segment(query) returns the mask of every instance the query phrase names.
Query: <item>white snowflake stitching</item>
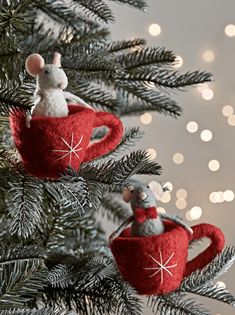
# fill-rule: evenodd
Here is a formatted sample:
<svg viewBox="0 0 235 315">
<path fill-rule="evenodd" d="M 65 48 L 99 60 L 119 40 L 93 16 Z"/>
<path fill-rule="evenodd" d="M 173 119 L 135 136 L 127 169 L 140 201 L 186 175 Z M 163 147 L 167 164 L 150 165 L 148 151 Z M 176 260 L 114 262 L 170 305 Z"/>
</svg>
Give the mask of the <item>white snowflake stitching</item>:
<svg viewBox="0 0 235 315">
<path fill-rule="evenodd" d="M 52 150 L 54 152 L 60 152 L 65 153 L 65 154 L 57 159 L 55 160 L 57 161 L 67 157 L 69 154 L 69 166 L 71 166 L 72 159 L 73 153 L 78 159 L 80 158 L 77 152 L 83 150 L 83 147 L 79 147 L 83 139 L 83 134 L 80 138 L 80 139 L 76 145 L 74 147 L 74 135 L 72 132 L 70 145 L 62 136 L 61 138 L 64 143 L 68 148 L 66 151 L 66 149 L 62 149 Z"/>
<path fill-rule="evenodd" d="M 157 270 L 152 274 L 147 277 L 153 277 L 159 273 L 160 271 L 161 280 L 161 284 L 163 283 L 164 279 L 164 270 L 172 276 L 174 275 L 168 270 L 177 266 L 177 263 L 173 265 L 167 265 L 170 261 L 172 258 L 174 254 L 174 251 L 171 255 L 164 264 L 161 251 L 159 251 L 160 258 L 160 262 L 155 259 L 152 255 L 149 255 L 151 258 L 158 266 L 154 267 L 146 267 L 142 269 L 149 270 Z"/>
</svg>

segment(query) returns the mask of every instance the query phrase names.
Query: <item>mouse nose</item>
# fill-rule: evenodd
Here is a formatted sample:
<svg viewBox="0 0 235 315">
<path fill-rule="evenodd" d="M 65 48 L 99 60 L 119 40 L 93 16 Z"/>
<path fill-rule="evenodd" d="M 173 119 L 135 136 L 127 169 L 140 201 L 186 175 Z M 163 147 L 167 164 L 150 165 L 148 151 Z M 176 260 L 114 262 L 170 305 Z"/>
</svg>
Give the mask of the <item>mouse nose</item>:
<svg viewBox="0 0 235 315">
<path fill-rule="evenodd" d="M 146 192 L 143 191 L 139 193 L 139 197 L 141 200 L 145 200 L 147 197 L 148 196 Z"/>
</svg>

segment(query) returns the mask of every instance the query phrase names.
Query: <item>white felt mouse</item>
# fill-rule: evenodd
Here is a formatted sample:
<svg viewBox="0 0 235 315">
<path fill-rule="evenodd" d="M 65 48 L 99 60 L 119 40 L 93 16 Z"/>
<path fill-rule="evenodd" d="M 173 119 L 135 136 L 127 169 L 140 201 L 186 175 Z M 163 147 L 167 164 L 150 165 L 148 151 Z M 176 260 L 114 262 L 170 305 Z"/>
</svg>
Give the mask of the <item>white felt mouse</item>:
<svg viewBox="0 0 235 315">
<path fill-rule="evenodd" d="M 32 76 L 36 77 L 37 86 L 34 95 L 33 101 L 34 105 L 31 109 L 31 113 L 27 116 L 26 120 L 26 124 L 29 129 L 32 116 L 62 117 L 68 116 L 68 105 L 66 99 L 76 102 L 85 107 L 93 109 L 92 107 L 82 100 L 82 99 L 75 95 L 66 91 L 62 91 L 68 86 L 68 81 L 67 77 L 65 73 L 61 67 L 61 61 L 60 63 L 61 55 L 55 52 L 53 62 L 52 64 L 45 64 L 43 57 L 39 54 L 33 52 L 26 60 L 25 66 L 28 73 Z"/>
</svg>

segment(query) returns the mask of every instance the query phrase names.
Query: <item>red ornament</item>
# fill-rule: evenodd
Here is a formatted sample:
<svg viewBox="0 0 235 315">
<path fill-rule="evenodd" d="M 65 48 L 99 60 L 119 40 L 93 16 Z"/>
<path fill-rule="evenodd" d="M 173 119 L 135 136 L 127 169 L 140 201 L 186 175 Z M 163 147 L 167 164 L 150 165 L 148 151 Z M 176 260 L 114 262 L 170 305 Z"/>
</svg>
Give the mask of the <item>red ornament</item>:
<svg viewBox="0 0 235 315">
<path fill-rule="evenodd" d="M 139 294 L 150 295 L 158 295 L 170 293 L 178 288 L 182 281 L 183 277 L 190 275 L 194 271 L 199 268 L 200 269 L 206 266 L 217 254 L 221 252 L 224 246 L 224 235 L 220 229 L 210 224 L 202 224 L 192 227 L 194 233 L 192 236 L 184 229 L 173 222 L 165 221 L 164 224 L 165 228 L 165 232 L 159 235 L 140 237 L 130 237 L 130 229 L 126 229 L 119 237 L 115 238 L 111 244 L 111 249 L 124 280 L 128 282 L 137 290 Z M 188 253 L 188 246 L 190 241 L 206 237 L 211 238 L 211 244 L 206 250 L 191 261 L 187 263 Z"/>
<path fill-rule="evenodd" d="M 108 153 L 118 145 L 123 134 L 123 126 L 120 120 L 115 116 L 109 113 L 103 112 L 96 112 L 88 108 L 76 105 L 69 105 L 69 116 L 60 118 L 44 117 L 33 117 L 31 121 L 31 128 L 26 128 L 25 115 L 21 113 L 16 113 L 10 117 L 10 124 L 16 147 L 20 154 L 25 168 L 29 173 L 38 177 L 56 178 L 60 176 L 69 166 L 76 170 L 78 170 L 82 162 L 86 162 Z M 101 126 L 106 126 L 110 129 L 105 137 L 94 144 L 90 144 L 90 140 L 93 128 Z"/>
</svg>

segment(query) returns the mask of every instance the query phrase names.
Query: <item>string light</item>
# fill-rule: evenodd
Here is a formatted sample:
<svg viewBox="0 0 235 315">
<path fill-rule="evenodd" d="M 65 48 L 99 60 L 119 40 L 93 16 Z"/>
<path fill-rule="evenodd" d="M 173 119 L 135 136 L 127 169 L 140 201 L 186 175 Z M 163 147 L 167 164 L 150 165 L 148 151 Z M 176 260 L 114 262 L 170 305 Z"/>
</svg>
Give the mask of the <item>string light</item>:
<svg viewBox="0 0 235 315">
<path fill-rule="evenodd" d="M 198 125 L 195 121 L 191 121 L 187 123 L 186 128 L 188 132 L 193 133 L 197 132 L 198 130 Z"/>
<path fill-rule="evenodd" d="M 224 30 L 225 34 L 229 37 L 234 37 L 235 35 L 235 25 L 231 24 L 228 24 L 225 28 Z"/>
<path fill-rule="evenodd" d="M 162 214 L 166 213 L 166 210 L 162 207 L 158 207 L 157 210 L 158 213 L 164 213 Z"/>
<path fill-rule="evenodd" d="M 157 153 L 155 149 L 151 148 L 150 147 L 147 151 L 147 152 L 149 156 L 150 160 L 154 160 L 157 156 Z"/>
<path fill-rule="evenodd" d="M 229 125 L 234 126 L 235 126 L 235 115 L 232 115 L 228 117 L 228 121 L 227 119 Z"/>
<path fill-rule="evenodd" d="M 164 187 L 168 188 L 168 191 L 172 191 L 173 189 L 173 184 L 172 183 L 168 181 L 168 182 L 165 183 L 163 187 Z"/>
<path fill-rule="evenodd" d="M 173 67 L 176 68 L 180 68 L 183 64 L 183 58 L 182 57 L 178 55 L 177 57 L 176 55 L 175 61 Z"/>
<path fill-rule="evenodd" d="M 233 107 L 230 105 L 225 105 L 222 109 L 222 114 L 226 117 L 228 117 L 232 115 L 233 113 Z"/>
<path fill-rule="evenodd" d="M 151 123 L 152 121 L 152 115 L 148 113 L 146 113 L 140 116 L 140 120 L 143 124 L 147 124 L 146 125 Z"/>
<path fill-rule="evenodd" d="M 202 92 L 202 98 L 208 101 L 213 99 L 214 95 L 214 94 L 213 90 L 209 88 L 205 88 Z"/>
<path fill-rule="evenodd" d="M 211 140 L 213 136 L 211 131 L 206 129 L 207 130 L 204 130 L 202 131 L 200 136 L 202 141 L 207 142 L 211 141 Z"/>
<path fill-rule="evenodd" d="M 230 190 L 226 190 L 223 194 L 223 197 L 225 201 L 229 202 L 233 201 L 234 197 L 234 192 Z"/>
<path fill-rule="evenodd" d="M 209 63 L 213 61 L 214 61 L 215 56 L 214 52 L 210 50 L 206 50 L 205 52 L 204 50 L 202 57 L 204 61 Z"/>
<path fill-rule="evenodd" d="M 181 188 L 182 189 L 178 189 L 176 193 L 176 197 L 181 200 L 185 199 L 186 197 L 187 199 L 187 191 L 186 190 Z"/>
<path fill-rule="evenodd" d="M 149 33 L 153 36 L 157 36 L 161 33 L 161 29 L 160 25 L 159 25 L 155 23 L 153 25 L 152 23 L 149 27 Z"/>
<path fill-rule="evenodd" d="M 220 281 L 219 280 L 216 284 L 218 288 L 225 289 L 226 288 L 226 284 L 224 282 Z"/>
<path fill-rule="evenodd" d="M 208 164 L 208 168 L 212 171 L 218 171 L 220 167 L 220 164 L 218 160 L 210 160 Z"/>
<path fill-rule="evenodd" d="M 175 164 L 179 164 L 178 165 L 183 163 L 184 161 L 184 155 L 181 153 L 175 153 L 172 158 L 172 159 Z"/>
<path fill-rule="evenodd" d="M 187 201 L 183 199 L 178 199 L 176 202 L 176 207 L 181 210 L 185 209 L 187 206 Z"/>
</svg>

